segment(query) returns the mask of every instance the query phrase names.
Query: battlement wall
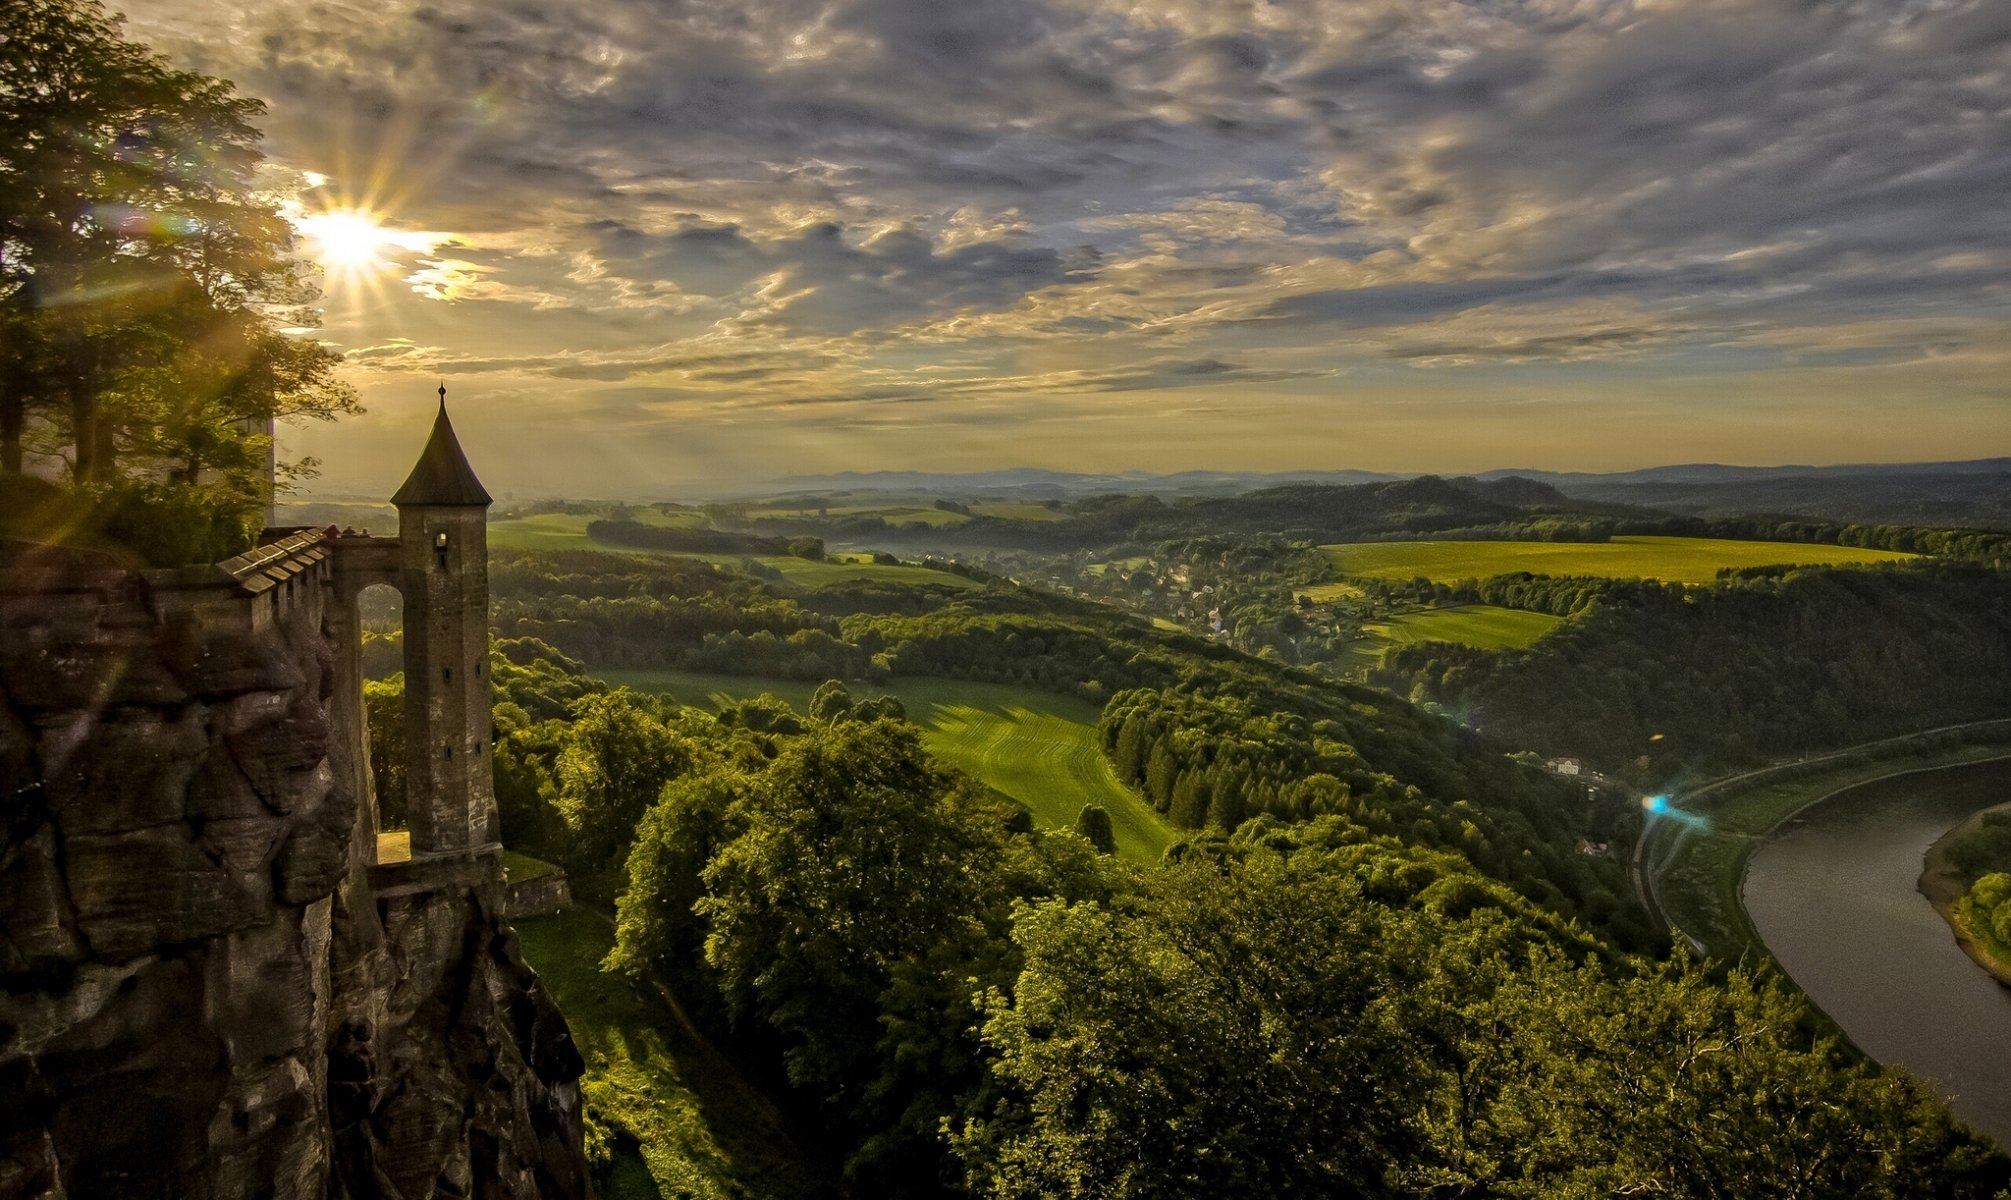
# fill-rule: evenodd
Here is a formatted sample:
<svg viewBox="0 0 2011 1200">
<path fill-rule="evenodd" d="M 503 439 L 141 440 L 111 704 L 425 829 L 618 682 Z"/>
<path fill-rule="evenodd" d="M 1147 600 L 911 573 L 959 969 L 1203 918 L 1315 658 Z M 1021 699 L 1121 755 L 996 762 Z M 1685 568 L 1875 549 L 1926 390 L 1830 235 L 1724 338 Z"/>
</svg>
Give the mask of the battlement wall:
<svg viewBox="0 0 2011 1200">
<path fill-rule="evenodd" d="M 486 859 L 409 870 L 382 896 L 373 885 L 374 834 L 356 660 L 355 592 L 369 582 L 391 582 L 397 541 L 294 530 L 226 563 L 164 571 L 127 571 L 100 555 L 40 551 L 0 559 L 0 1196 L 242 1197 L 433 1196 L 440 1180 L 461 1180 L 471 1194 L 526 1197 L 582 1196 L 576 1052 L 504 924 L 502 888 Z"/>
</svg>

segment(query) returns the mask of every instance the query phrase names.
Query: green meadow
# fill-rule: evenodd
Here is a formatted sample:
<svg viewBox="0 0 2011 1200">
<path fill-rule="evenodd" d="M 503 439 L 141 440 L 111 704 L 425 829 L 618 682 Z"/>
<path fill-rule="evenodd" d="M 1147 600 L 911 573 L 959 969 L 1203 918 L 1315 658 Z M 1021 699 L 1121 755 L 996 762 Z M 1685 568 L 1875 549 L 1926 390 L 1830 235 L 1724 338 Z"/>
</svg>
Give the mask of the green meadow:
<svg viewBox="0 0 2011 1200">
<path fill-rule="evenodd" d="M 1451 642 L 1488 650 L 1527 648 L 1563 621 L 1559 617 L 1487 605 L 1472 604 L 1450 606 L 1399 614 L 1362 625 L 1366 638 L 1349 646 L 1350 665 L 1360 670 L 1379 666 L 1386 650 L 1393 646 L 1425 641 Z"/>
<path fill-rule="evenodd" d="M 1110 811 L 1120 856 L 1139 862 L 1156 862 L 1172 839 L 1172 830 L 1136 793 L 1118 781 L 1096 744 L 1097 707 L 1083 700 L 1030 689 L 979 682 L 910 677 L 880 685 L 852 683 L 855 696 L 888 693 L 900 697 L 911 719 L 925 730 L 925 743 L 932 753 L 1028 808 L 1042 827 L 1073 828 L 1083 805 L 1097 802 Z M 818 683 L 677 671 L 608 670 L 597 673 L 611 683 L 670 694 L 683 702 L 717 708 L 721 703 L 770 693 L 804 712 Z"/>
<path fill-rule="evenodd" d="M 515 920 L 525 958 L 560 1008 L 587 1066 L 580 1090 L 594 1120 L 621 1130 L 603 1200 L 661 1200 L 666 1197 L 729 1200 L 755 1196 L 789 1200 L 823 1193 L 773 1108 L 692 1026 L 665 991 L 651 982 L 636 982 L 598 970 L 614 939 L 608 918 L 577 905 L 558 914 Z"/>
<path fill-rule="evenodd" d="M 1492 541 L 1416 541 L 1342 544 L 1322 547 L 1341 575 L 1402 581 L 1423 577 L 1443 584 L 1520 572 L 1558 576 L 1595 576 L 1620 579 L 1651 578 L 1669 582 L 1710 583 L 1720 569 L 1780 565 L 1854 565 L 1901 561 L 1914 556 L 1893 552 L 1816 544 L 1628 535 L 1603 543 Z"/>
<path fill-rule="evenodd" d="M 1391 646 L 1426 641 L 1454 642 L 1482 649 L 1503 649 L 1526 648 L 1563 622 L 1556 616 L 1479 604 L 1453 606 L 1397 615 L 1380 622 L 1366 623 L 1364 629 L 1379 635 Z"/>
</svg>

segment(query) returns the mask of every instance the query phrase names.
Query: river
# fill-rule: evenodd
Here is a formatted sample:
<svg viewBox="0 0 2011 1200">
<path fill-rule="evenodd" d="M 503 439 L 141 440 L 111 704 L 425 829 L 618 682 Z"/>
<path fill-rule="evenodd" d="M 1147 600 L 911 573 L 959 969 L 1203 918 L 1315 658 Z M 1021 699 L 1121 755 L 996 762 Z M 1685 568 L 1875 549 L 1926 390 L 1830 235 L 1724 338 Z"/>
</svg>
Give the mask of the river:
<svg viewBox="0 0 2011 1200">
<path fill-rule="evenodd" d="M 1745 903 L 1762 940 L 1799 986 L 1869 1055 L 1888 1066 L 1903 1067 L 1939 1088 L 1964 1120 L 2011 1147 L 2011 993 L 1966 957 L 1949 928 L 1916 886 L 1928 847 L 1977 809 L 2011 800 L 2011 762 L 1994 762 L 1905 775 L 1861 785 L 1806 810 L 1770 838 L 1751 858 L 1743 886 Z"/>
</svg>

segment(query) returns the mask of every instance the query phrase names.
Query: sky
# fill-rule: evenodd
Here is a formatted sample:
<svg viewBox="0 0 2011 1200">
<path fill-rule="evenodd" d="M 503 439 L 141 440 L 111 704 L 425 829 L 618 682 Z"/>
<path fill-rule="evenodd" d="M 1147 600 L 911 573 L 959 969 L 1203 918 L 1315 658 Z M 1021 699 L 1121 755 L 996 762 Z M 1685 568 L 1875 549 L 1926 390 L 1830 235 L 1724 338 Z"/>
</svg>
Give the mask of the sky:
<svg viewBox="0 0 2011 1200">
<path fill-rule="evenodd" d="M 1507 467 L 1612 471 L 1673 462 L 1816 463 L 1961 459 L 2011 454 L 2011 2 L 1980 0 L 128 0 L 128 34 L 264 100 L 270 180 L 304 222 L 303 252 L 328 260 L 318 335 L 343 351 L 367 414 L 285 434 L 285 451 L 322 459 L 321 494 L 386 492 L 413 461 L 442 380 L 469 456 L 498 496 L 667 497 L 770 477 L 872 469 L 1255 470 L 1338 468 L 1453 473 Z"/>
</svg>

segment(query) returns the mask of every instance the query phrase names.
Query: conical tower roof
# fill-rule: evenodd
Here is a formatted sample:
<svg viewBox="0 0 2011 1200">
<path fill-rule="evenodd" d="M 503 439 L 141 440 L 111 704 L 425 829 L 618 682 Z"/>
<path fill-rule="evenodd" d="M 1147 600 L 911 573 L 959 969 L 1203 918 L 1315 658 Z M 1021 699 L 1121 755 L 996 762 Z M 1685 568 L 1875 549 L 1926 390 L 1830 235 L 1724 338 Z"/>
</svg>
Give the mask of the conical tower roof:
<svg viewBox="0 0 2011 1200">
<path fill-rule="evenodd" d="M 470 466 L 454 432 L 445 407 L 445 389 L 443 385 L 439 411 L 424 451 L 409 476 L 391 499 L 395 506 L 488 506 L 493 502 Z"/>
</svg>

